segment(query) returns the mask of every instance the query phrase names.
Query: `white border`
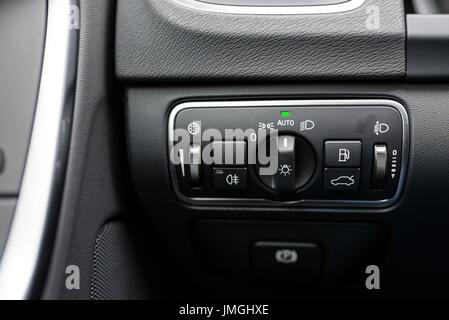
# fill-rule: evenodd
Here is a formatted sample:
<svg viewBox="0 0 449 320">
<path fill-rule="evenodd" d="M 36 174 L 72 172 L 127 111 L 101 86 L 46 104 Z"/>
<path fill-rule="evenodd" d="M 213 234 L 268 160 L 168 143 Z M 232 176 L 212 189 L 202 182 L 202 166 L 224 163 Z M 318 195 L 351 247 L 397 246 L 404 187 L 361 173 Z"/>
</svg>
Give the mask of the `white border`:
<svg viewBox="0 0 449 320">
<path fill-rule="evenodd" d="M 0 262 L 0 299 L 30 299 L 36 284 L 36 278 L 42 265 L 43 252 L 49 225 L 53 220 L 53 214 L 57 213 L 61 193 L 66 161 L 73 108 L 76 73 L 79 31 L 70 27 L 70 16 L 72 5 L 78 5 L 78 0 L 48 0 L 46 35 L 42 70 L 36 111 L 28 154 L 20 192 L 14 216 L 3 256 Z"/>
<path fill-rule="evenodd" d="M 349 1 L 337 4 L 309 6 L 243 6 L 223 5 L 207 3 L 194 0 L 171 0 L 180 5 L 193 9 L 203 11 L 219 13 L 234 14 L 259 15 L 295 15 L 318 14 L 340 13 L 350 11 L 359 8 L 364 4 L 366 0 L 349 0 Z"/>
<path fill-rule="evenodd" d="M 186 109 L 195 108 L 234 107 L 268 107 L 291 106 L 316 106 L 333 107 L 344 106 L 367 107 L 373 106 L 380 107 L 393 107 L 400 113 L 403 125 L 403 134 L 401 170 L 398 184 L 397 191 L 392 198 L 377 200 L 302 200 L 286 202 L 273 201 L 265 199 L 225 198 L 192 198 L 184 196 L 180 191 L 177 183 L 174 183 L 175 192 L 180 199 L 190 204 L 203 205 L 225 205 L 229 206 L 250 205 L 258 206 L 263 205 L 269 205 L 273 207 L 286 207 L 294 208 L 298 206 L 327 207 L 386 207 L 392 204 L 398 200 L 402 192 L 406 177 L 409 154 L 409 120 L 407 112 L 404 106 L 397 101 L 386 99 L 334 99 L 322 100 L 280 100 L 226 101 L 214 101 L 186 102 L 176 105 L 169 114 L 168 128 L 169 148 L 171 149 L 174 144 L 174 133 L 176 116 L 181 111 Z M 173 181 L 177 182 L 176 172 L 173 164 L 170 164 L 171 174 Z"/>
</svg>

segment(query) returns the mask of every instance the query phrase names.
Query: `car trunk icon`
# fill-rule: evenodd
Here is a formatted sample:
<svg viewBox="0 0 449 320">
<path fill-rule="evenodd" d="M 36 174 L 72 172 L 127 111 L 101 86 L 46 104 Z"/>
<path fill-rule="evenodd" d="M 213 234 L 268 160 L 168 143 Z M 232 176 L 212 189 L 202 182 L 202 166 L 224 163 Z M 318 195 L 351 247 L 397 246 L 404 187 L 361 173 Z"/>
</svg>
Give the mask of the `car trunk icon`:
<svg viewBox="0 0 449 320">
<path fill-rule="evenodd" d="M 330 181 L 333 186 L 350 186 L 354 184 L 355 182 L 353 174 L 352 176 L 341 176 Z"/>
</svg>

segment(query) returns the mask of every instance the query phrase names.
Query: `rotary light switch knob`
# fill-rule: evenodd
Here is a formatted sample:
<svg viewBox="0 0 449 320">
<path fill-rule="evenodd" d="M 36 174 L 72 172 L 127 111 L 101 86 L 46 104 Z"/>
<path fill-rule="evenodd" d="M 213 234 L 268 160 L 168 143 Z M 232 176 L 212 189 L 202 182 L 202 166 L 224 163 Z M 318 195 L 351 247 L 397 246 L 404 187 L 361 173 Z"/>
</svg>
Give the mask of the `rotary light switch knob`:
<svg viewBox="0 0 449 320">
<path fill-rule="evenodd" d="M 275 142 L 275 148 L 271 151 L 276 153 L 277 159 L 277 166 L 275 172 L 271 175 L 262 175 L 259 166 L 259 176 L 263 183 L 277 193 L 284 195 L 292 194 L 298 189 L 304 186 L 311 178 L 315 172 L 316 162 L 315 154 L 310 144 L 300 138 L 293 135 L 279 135 L 275 141 L 270 141 L 270 144 Z M 274 161 L 274 157 L 270 154 L 270 161 Z"/>
<path fill-rule="evenodd" d="M 295 190 L 296 181 L 295 176 L 296 176 L 295 143 L 295 138 L 292 136 L 279 136 L 277 139 L 278 169 L 275 175 L 274 182 L 274 186 L 275 190 L 282 194 L 291 193 Z"/>
</svg>

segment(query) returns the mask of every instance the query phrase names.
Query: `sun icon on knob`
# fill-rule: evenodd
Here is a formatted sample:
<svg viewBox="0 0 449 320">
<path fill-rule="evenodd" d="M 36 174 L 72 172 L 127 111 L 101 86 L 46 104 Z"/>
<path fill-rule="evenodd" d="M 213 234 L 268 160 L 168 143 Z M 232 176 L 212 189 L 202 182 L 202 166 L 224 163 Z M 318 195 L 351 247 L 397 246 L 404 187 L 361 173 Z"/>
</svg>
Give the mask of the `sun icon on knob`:
<svg viewBox="0 0 449 320">
<path fill-rule="evenodd" d="M 292 171 L 292 170 L 291 166 L 287 164 L 284 164 L 279 167 L 279 173 L 285 176 L 290 175 Z"/>
</svg>

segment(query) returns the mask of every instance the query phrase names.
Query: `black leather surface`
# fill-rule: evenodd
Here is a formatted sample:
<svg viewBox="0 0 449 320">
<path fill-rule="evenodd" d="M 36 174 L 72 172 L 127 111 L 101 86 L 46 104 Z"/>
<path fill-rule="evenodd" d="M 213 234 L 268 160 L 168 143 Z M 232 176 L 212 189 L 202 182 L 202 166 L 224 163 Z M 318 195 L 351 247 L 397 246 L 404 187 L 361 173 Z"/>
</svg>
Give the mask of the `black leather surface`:
<svg viewBox="0 0 449 320">
<path fill-rule="evenodd" d="M 382 271 L 382 295 L 394 299 L 447 297 L 449 260 L 447 253 L 449 249 L 449 234 L 447 230 L 449 223 L 447 190 L 449 189 L 448 150 L 449 117 L 447 84 L 395 84 L 382 81 L 369 83 L 304 83 L 225 85 L 192 86 L 178 85 L 127 89 L 127 129 L 130 167 L 136 187 L 151 219 L 158 225 L 177 258 L 179 265 L 191 275 L 198 285 L 207 284 L 214 287 L 214 293 L 235 297 L 236 292 L 242 294 L 246 282 L 239 283 L 242 288 L 230 285 L 230 279 L 222 274 L 212 274 L 197 261 L 191 238 L 191 230 L 187 227 L 194 221 L 204 219 L 336 222 L 367 222 L 385 225 L 391 234 Z M 194 101 L 199 97 L 212 100 L 249 97 L 253 99 L 282 98 L 390 98 L 400 101 L 406 106 L 410 121 L 410 150 L 409 169 L 403 194 L 397 205 L 381 210 L 357 209 L 307 209 L 270 211 L 267 207 L 255 208 L 201 208 L 184 205 L 174 197 L 169 178 L 167 143 L 167 128 L 169 111 L 179 100 Z M 204 291 L 210 298 L 213 293 Z M 255 292 L 251 292 L 250 297 L 254 297 Z M 272 242 L 278 239 L 268 238 Z"/>
<path fill-rule="evenodd" d="M 95 249 L 93 256 L 93 267 L 91 285 L 91 300 L 132 300 L 149 299 L 152 297 L 150 288 L 145 284 L 145 268 L 140 262 L 139 255 L 132 240 L 132 237 L 125 223 L 118 221 L 113 221 L 106 224 L 100 232 L 96 240 Z"/>
<path fill-rule="evenodd" d="M 158 239 L 150 224 L 141 221 L 144 217 L 139 210 L 137 201 L 130 194 L 132 190 L 127 172 L 123 117 L 120 95 L 121 91 L 113 81 L 113 45 L 114 1 L 94 0 L 80 0 L 81 23 L 79 56 L 75 106 L 67 171 L 57 230 L 42 299 L 90 299 L 92 295 L 91 288 L 93 272 L 104 272 L 102 280 L 107 287 L 107 296 L 114 298 L 132 298 L 141 297 L 144 293 L 134 290 L 131 281 L 139 281 L 150 290 L 144 294 L 157 292 L 158 296 L 170 294 L 178 295 L 180 291 L 172 292 L 173 285 L 181 283 L 172 268 L 171 257 L 166 256 L 164 246 Z M 124 270 L 100 270 L 94 265 L 93 254 L 98 245 L 97 238 L 105 225 L 113 227 L 114 239 L 112 248 L 105 248 L 107 253 L 116 250 L 113 263 L 114 268 L 128 268 L 132 270 L 138 268 L 137 264 L 142 264 L 148 278 L 142 279 L 142 274 L 127 274 L 125 279 L 117 279 L 117 275 L 125 277 Z M 80 270 L 80 290 L 68 290 L 65 285 L 67 275 L 65 271 L 68 265 L 77 265 Z M 141 259 L 146 261 L 130 261 L 130 256 Z M 125 252 L 130 247 L 140 252 Z M 120 231 L 116 230 L 117 222 L 110 221 L 120 221 Z M 141 235 L 145 235 L 145 241 L 141 240 Z"/>
<path fill-rule="evenodd" d="M 108 70 L 112 64 L 110 55 L 111 39 L 108 34 L 112 24 L 113 2 L 100 0 L 80 0 L 81 22 L 79 58 L 74 112 L 66 179 L 54 247 L 49 268 L 45 291 L 43 297 L 47 299 L 89 299 L 92 269 L 92 258 L 98 233 L 106 222 L 119 216 L 123 209 L 122 199 L 123 191 L 121 183 L 119 150 L 121 142 L 118 130 L 112 131 L 112 127 L 116 125 L 118 115 L 114 111 L 114 89 L 108 80 Z M 65 285 L 66 276 L 65 272 L 67 265 L 77 265 L 80 270 L 80 290 L 68 290 Z"/>
<path fill-rule="evenodd" d="M 217 79 L 223 80 L 254 79 L 298 79 L 399 78 L 405 75 L 405 29 L 403 0 L 367 0 L 363 6 L 350 12 L 326 15 L 251 15 L 235 15 L 196 11 L 167 0 L 118 0 L 116 44 L 116 72 L 120 79 L 129 81 L 194 80 Z M 367 20 L 374 4 L 380 10 L 379 30 L 367 28 Z"/>
</svg>

